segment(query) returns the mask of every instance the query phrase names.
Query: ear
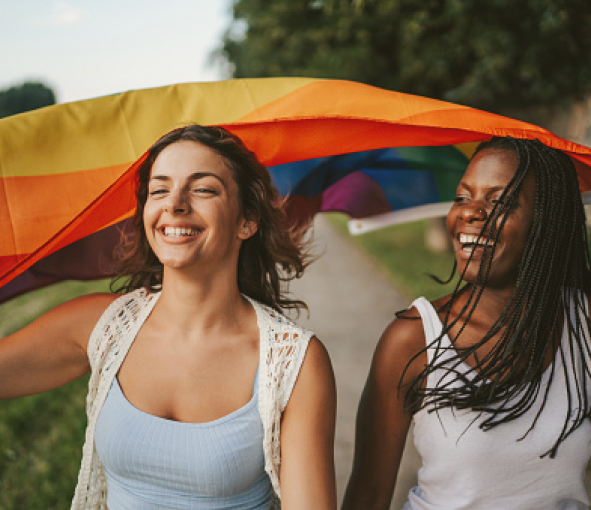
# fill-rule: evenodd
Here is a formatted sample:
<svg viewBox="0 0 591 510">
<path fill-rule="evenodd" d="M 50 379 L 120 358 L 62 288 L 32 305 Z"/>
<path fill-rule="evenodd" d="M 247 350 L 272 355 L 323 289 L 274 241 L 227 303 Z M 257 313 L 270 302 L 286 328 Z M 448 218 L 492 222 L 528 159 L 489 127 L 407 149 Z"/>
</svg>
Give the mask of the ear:
<svg viewBox="0 0 591 510">
<path fill-rule="evenodd" d="M 253 236 L 257 232 L 258 228 L 258 223 L 254 221 L 250 220 L 244 220 L 239 227 L 238 236 L 240 239 L 245 240 Z"/>
</svg>

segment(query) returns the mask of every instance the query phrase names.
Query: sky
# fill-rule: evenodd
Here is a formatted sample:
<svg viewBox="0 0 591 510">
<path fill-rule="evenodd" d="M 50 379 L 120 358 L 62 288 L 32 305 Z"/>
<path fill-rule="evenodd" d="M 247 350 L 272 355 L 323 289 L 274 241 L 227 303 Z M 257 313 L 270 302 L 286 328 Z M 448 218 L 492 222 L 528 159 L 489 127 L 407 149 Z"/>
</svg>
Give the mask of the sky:
<svg viewBox="0 0 591 510">
<path fill-rule="evenodd" d="M 209 56 L 221 43 L 223 33 L 231 21 L 231 0 L 108 0 L 0 0 L 0 90 L 29 81 L 41 81 L 55 91 L 57 102 L 76 101 L 135 89 L 148 88 L 184 82 L 213 81 L 228 77 L 222 64 L 212 65 Z"/>
</svg>

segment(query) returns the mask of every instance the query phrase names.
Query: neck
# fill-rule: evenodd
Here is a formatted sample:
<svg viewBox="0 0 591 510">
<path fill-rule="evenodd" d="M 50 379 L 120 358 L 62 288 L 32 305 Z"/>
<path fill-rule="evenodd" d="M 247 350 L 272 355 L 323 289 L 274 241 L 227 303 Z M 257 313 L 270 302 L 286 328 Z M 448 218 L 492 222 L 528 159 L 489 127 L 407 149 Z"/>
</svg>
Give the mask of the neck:
<svg viewBox="0 0 591 510">
<path fill-rule="evenodd" d="M 497 289 L 485 287 L 484 289 L 476 288 L 472 285 L 467 285 L 453 304 L 454 314 L 459 314 L 467 303 L 471 294 L 474 293 L 473 299 L 468 308 L 471 309 L 474 304 L 474 299 L 478 299 L 477 304 L 477 309 L 481 311 L 485 311 L 487 316 L 492 324 L 496 321 L 508 304 L 512 295 L 514 288 L 509 288 Z M 463 313 L 466 315 L 467 311 Z"/>
<path fill-rule="evenodd" d="M 231 327 L 240 323 L 249 312 L 250 306 L 239 292 L 236 273 L 220 272 L 202 277 L 190 276 L 181 272 L 164 268 L 162 291 L 158 305 L 159 315 L 166 319 L 169 324 L 182 331 L 201 331 L 214 329 L 218 327 Z"/>
</svg>

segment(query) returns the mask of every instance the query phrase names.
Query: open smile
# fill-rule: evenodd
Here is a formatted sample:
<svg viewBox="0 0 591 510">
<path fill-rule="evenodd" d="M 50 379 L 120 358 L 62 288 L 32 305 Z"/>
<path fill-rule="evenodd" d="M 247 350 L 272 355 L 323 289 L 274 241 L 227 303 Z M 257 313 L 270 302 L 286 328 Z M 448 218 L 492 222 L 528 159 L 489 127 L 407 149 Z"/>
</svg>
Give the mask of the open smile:
<svg viewBox="0 0 591 510">
<path fill-rule="evenodd" d="M 165 237 L 188 237 L 198 235 L 203 230 L 195 228 L 171 227 L 164 227 L 161 231 Z"/>
<path fill-rule="evenodd" d="M 485 248 L 489 248 L 495 245 L 494 241 L 475 235 L 460 233 L 457 238 L 460 245 L 460 251 L 468 255 L 475 253 L 484 251 Z"/>
</svg>

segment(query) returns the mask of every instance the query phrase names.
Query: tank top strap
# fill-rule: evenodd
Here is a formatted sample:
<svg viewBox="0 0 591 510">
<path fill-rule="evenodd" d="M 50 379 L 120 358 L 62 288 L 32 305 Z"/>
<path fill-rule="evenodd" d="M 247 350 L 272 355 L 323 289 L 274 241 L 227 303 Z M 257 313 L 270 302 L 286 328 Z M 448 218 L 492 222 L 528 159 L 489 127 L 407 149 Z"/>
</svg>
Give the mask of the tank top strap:
<svg viewBox="0 0 591 510">
<path fill-rule="evenodd" d="M 443 329 L 443 325 L 436 310 L 431 303 L 425 297 L 419 297 L 412 304 L 420 314 L 424 330 L 427 349 L 428 360 L 430 364 L 435 360 L 441 361 L 441 356 L 450 351 L 451 343 L 448 336 L 444 335 L 435 345 L 434 341 L 440 336 Z"/>
<path fill-rule="evenodd" d="M 259 377 L 260 365 L 260 361 L 257 365 L 253 387 L 252 394 L 252 398 L 253 398 L 258 395 L 258 387 Z"/>
</svg>

